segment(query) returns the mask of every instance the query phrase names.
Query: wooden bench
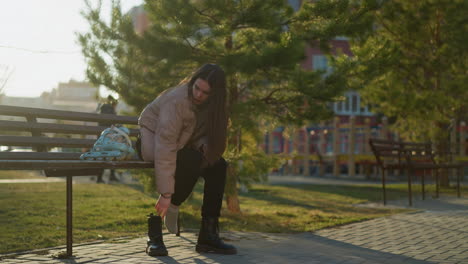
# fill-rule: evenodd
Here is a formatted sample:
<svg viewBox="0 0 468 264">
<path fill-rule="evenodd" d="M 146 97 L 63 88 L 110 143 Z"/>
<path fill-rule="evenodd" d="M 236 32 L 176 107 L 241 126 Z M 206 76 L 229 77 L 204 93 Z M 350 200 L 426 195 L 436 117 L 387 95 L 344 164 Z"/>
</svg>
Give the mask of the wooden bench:
<svg viewBox="0 0 468 264">
<path fill-rule="evenodd" d="M 439 197 L 439 169 L 457 169 L 457 194 L 460 198 L 460 182 L 463 171 L 463 165 L 456 163 L 442 163 L 436 162 L 435 153 L 430 142 L 424 143 L 417 143 L 407 142 L 376 139 L 370 139 L 369 142 L 378 164 L 381 169 L 382 175 L 382 180 L 383 200 L 385 205 L 387 201 L 385 184 L 386 186 L 386 171 L 391 170 L 399 170 L 399 172 L 405 172 L 408 183 L 408 195 L 409 205 L 412 206 L 412 176 L 418 175 L 417 172 L 422 172 L 421 180 L 422 192 L 422 199 L 425 200 L 425 179 L 427 171 L 434 172 L 436 188 L 436 197 Z"/>
<path fill-rule="evenodd" d="M 87 161 L 78 159 L 81 153 L 91 148 L 100 133 L 112 124 L 122 124 L 130 129 L 130 136 L 134 145 L 139 131 L 137 127 L 138 118 L 133 116 L 122 116 L 116 115 L 42 109 L 0 105 L 0 146 L 27 148 L 28 151 L 18 152 L 0 151 L 0 170 L 44 170 L 46 177 L 57 177 L 66 176 L 66 181 L 67 255 L 72 257 L 72 176 L 79 176 L 100 175 L 104 169 L 119 169 L 152 168 L 154 163 L 137 160 L 115 161 Z"/>
</svg>

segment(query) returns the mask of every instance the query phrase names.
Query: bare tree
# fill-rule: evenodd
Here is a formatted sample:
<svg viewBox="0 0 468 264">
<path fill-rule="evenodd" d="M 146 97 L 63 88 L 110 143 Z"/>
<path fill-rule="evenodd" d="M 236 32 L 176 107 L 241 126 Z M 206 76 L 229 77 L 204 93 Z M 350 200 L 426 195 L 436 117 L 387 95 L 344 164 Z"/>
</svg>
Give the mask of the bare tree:
<svg viewBox="0 0 468 264">
<path fill-rule="evenodd" d="M 0 94 L 3 94 L 3 91 L 5 87 L 12 75 L 14 71 L 10 66 L 6 65 L 0 65 Z"/>
</svg>

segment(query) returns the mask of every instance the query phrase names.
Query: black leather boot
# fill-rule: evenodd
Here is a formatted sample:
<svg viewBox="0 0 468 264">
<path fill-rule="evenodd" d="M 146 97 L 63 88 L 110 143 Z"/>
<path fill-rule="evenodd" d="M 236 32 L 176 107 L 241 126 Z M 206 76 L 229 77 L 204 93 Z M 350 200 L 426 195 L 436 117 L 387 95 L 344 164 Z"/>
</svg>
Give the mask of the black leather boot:
<svg viewBox="0 0 468 264">
<path fill-rule="evenodd" d="M 148 217 L 148 239 L 147 244 L 146 253 L 151 256 L 167 256 L 168 252 L 165 245 L 164 245 L 162 233 L 162 222 L 161 217 L 151 214 Z"/>
<path fill-rule="evenodd" d="M 206 253 L 231 254 L 236 254 L 237 250 L 233 245 L 226 244 L 220 239 L 219 235 L 219 231 L 218 218 L 216 217 L 203 217 L 200 232 L 198 237 L 198 241 L 196 247 L 196 251 L 200 253 Z"/>
</svg>

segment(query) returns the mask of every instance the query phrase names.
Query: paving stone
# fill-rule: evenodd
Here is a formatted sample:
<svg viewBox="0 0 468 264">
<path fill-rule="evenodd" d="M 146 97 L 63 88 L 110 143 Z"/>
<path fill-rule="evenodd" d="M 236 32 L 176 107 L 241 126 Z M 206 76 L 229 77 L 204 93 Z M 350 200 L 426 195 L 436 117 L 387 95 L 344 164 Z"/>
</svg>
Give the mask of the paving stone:
<svg viewBox="0 0 468 264">
<path fill-rule="evenodd" d="M 195 251 L 197 232 L 184 231 L 179 238 L 165 233 L 164 240 L 169 251 L 169 257 L 150 257 L 145 254 L 146 238 L 124 239 L 111 242 L 74 246 L 75 258 L 64 260 L 51 259 L 50 255 L 63 250 L 51 250 L 48 256 L 32 254 L 17 255 L 16 258 L 2 259 L 0 262 L 5 264 L 22 263 L 30 264 L 35 263 L 147 263 L 182 264 L 187 263 L 206 264 L 269 263 L 289 263 L 293 264 L 306 263 L 346 264 L 353 263 L 363 264 L 386 263 L 390 264 L 411 263 L 417 264 L 430 263 L 461 263 L 468 264 L 468 198 L 449 198 L 436 200 L 415 201 L 415 205 L 419 206 L 422 210 L 414 213 L 405 213 L 318 231 L 313 233 L 287 234 L 267 234 L 255 232 L 224 232 L 220 235 L 238 248 L 238 254 L 229 256 L 210 254 L 200 254 Z"/>
</svg>

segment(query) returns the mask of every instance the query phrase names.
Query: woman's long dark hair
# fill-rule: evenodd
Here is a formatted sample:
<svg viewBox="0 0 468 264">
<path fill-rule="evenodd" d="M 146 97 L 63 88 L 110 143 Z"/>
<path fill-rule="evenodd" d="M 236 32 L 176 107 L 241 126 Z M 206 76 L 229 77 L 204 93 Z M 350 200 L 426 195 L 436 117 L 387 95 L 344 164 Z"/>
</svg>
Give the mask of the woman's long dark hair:
<svg viewBox="0 0 468 264">
<path fill-rule="evenodd" d="M 191 92 L 194 83 L 199 78 L 207 81 L 210 87 L 210 95 L 207 102 L 208 112 L 208 117 L 206 121 L 206 124 L 208 144 L 205 157 L 210 164 L 212 164 L 220 158 L 224 152 L 226 147 L 227 127 L 227 118 L 228 120 L 226 105 L 226 78 L 225 73 L 222 68 L 215 64 L 205 64 L 196 71 L 191 77 L 188 83 Z"/>
</svg>

